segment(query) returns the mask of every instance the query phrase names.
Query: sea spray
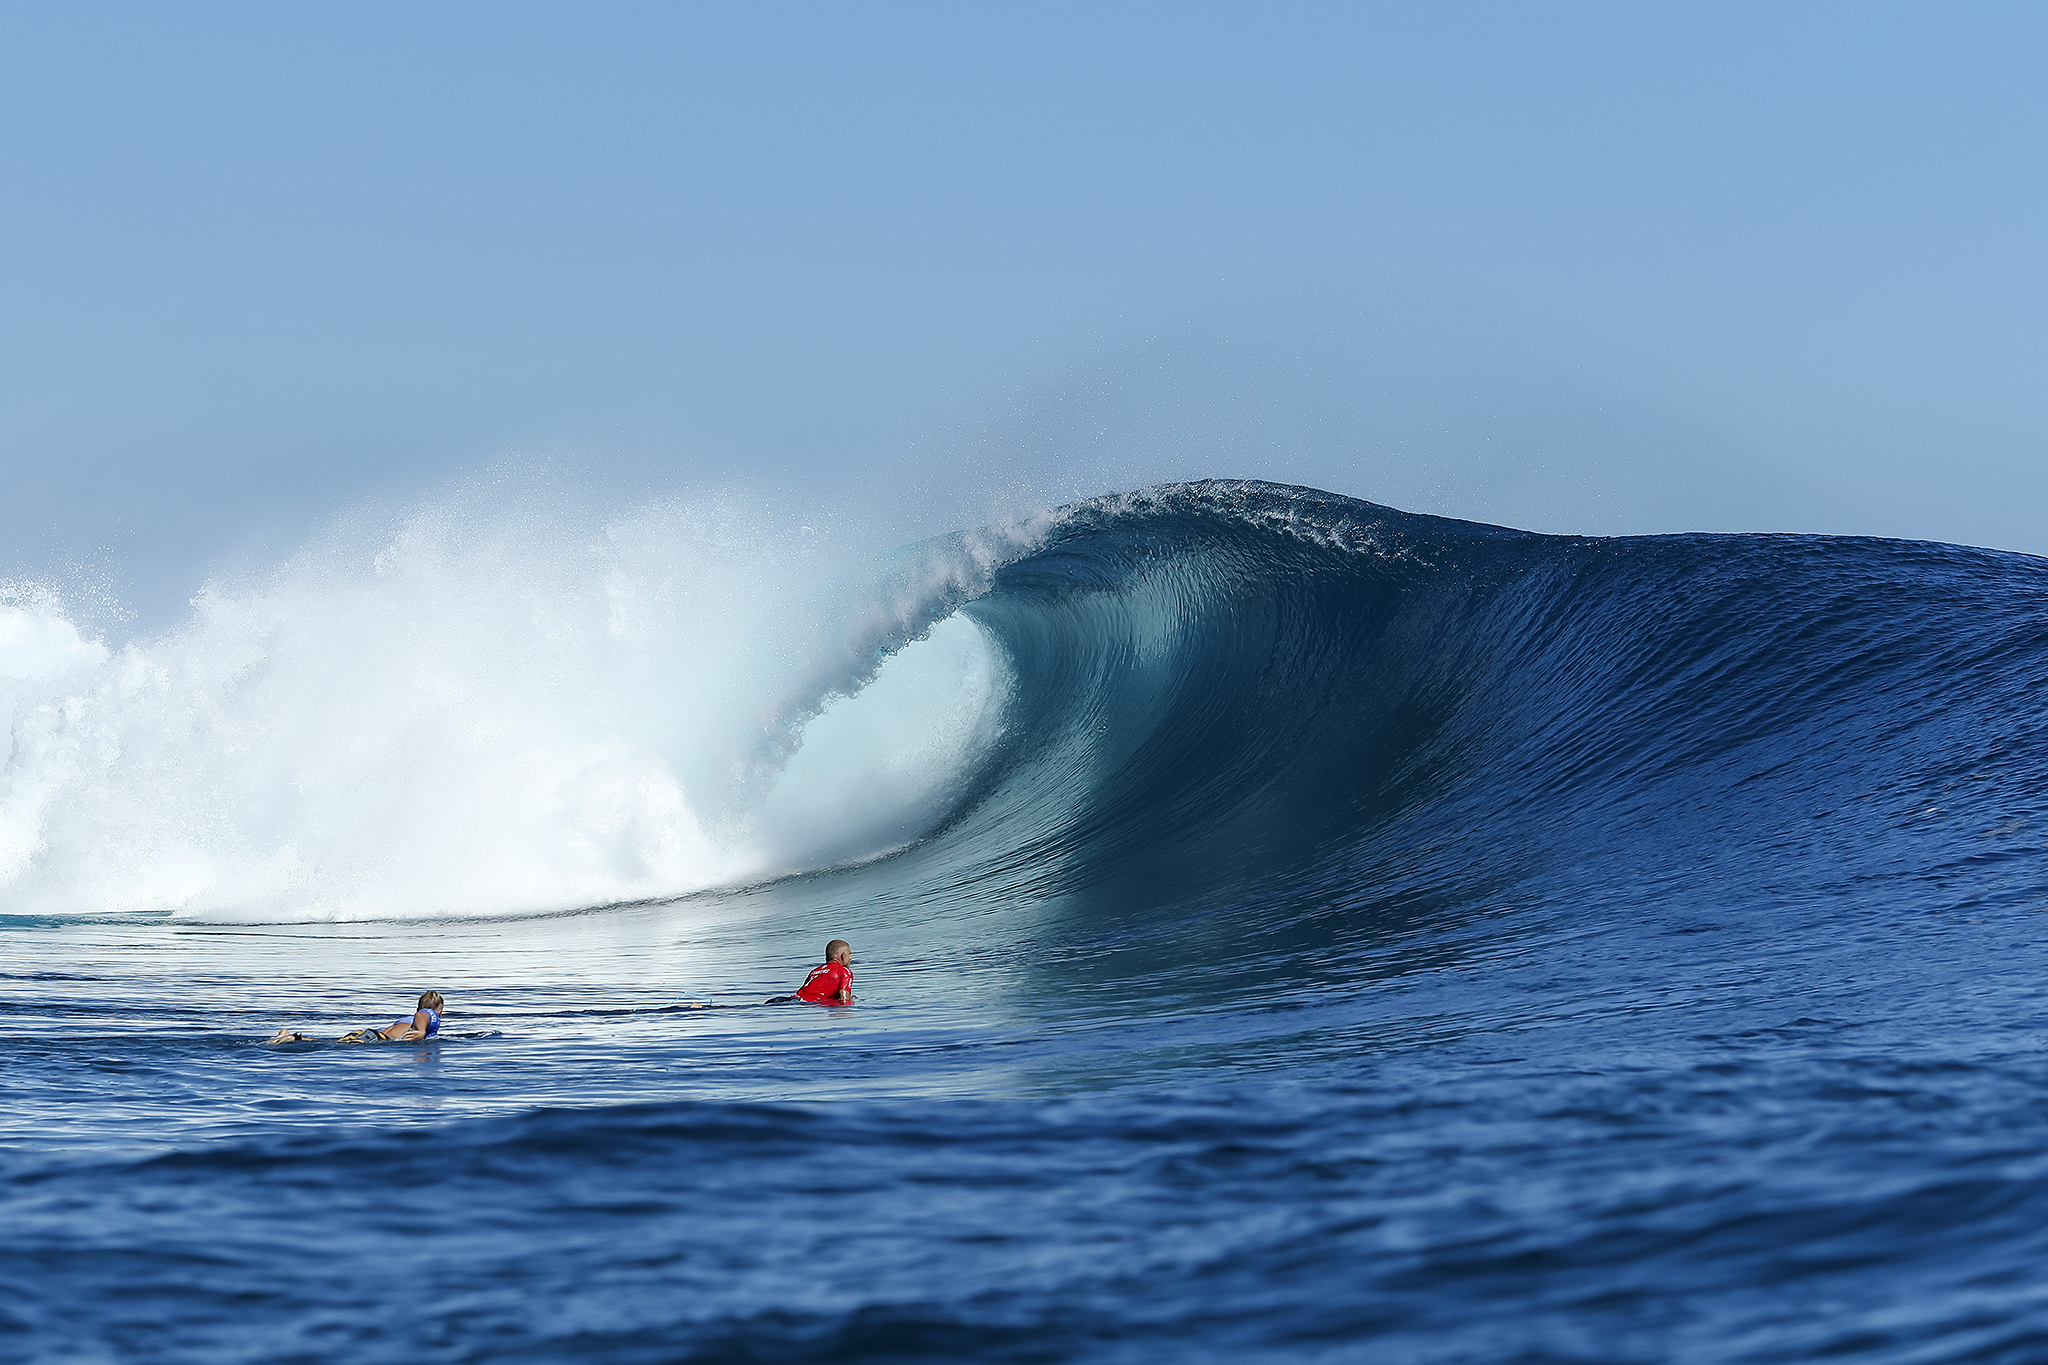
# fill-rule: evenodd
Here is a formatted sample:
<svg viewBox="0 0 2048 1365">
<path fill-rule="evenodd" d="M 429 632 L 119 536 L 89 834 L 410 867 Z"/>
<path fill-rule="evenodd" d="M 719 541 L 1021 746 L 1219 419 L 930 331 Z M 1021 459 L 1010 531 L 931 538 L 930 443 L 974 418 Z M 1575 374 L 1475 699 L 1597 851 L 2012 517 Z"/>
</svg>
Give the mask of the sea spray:
<svg viewBox="0 0 2048 1365">
<path fill-rule="evenodd" d="M 112 650 L 81 635 L 55 594 L 19 584 L 0 607 L 0 694 L 12 739 L 0 785 L 0 895 L 14 913 L 168 912 L 203 918 L 303 919 L 527 913 L 665 896 L 886 852 L 942 818 L 946 792 L 987 734 L 998 669 L 966 622 L 925 641 L 1016 538 L 952 538 L 878 562 L 824 553 L 811 528 L 714 499 L 656 503 L 593 525 L 534 509 L 426 508 L 389 525 L 342 528 L 256 581 L 208 584 L 172 633 Z M 823 724 L 828 742 L 787 787 L 779 782 L 811 720 L 915 644 L 890 687 Z"/>
</svg>

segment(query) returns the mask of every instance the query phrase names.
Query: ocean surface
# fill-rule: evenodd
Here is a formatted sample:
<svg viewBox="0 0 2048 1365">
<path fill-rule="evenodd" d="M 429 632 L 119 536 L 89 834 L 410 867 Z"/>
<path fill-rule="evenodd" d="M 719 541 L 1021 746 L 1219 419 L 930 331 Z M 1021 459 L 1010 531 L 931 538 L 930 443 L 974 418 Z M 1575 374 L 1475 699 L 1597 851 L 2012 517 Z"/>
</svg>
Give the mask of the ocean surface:
<svg viewBox="0 0 2048 1365">
<path fill-rule="evenodd" d="M 264 580 L 208 590 L 177 630 L 117 646 L 53 589 L 0 584 L 0 1039 L 0 1360 L 47 1362 L 890 1361 L 2043 1362 L 2048 1344 L 2048 560 L 1948 545 L 1809 536 L 1556 537 L 1425 517 L 1302 488 L 1220 482 L 1149 489 L 872 556 L 815 552 L 819 528 L 754 529 L 730 509 L 671 506 L 584 528 L 427 517 L 311 548 Z M 328 1035 L 399 1019 L 429 987 L 449 1000 L 432 1044 L 262 1046 L 280 1025 Z M 855 1005 L 778 1005 L 834 936 L 854 944 Z"/>
</svg>

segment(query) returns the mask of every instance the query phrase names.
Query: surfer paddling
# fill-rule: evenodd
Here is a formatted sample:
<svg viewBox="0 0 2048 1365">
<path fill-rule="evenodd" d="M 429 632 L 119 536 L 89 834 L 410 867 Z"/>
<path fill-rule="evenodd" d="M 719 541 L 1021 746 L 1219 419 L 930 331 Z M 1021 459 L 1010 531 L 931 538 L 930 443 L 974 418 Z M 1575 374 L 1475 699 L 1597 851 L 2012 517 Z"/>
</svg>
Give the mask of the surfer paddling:
<svg viewBox="0 0 2048 1365">
<path fill-rule="evenodd" d="M 768 1003 L 801 1002 L 823 1004 L 847 1004 L 853 1001 L 851 964 L 852 956 L 850 943 L 835 938 L 826 945 L 824 963 L 812 969 L 805 982 L 794 995 L 773 997 Z"/>
<path fill-rule="evenodd" d="M 340 1037 L 336 1041 L 349 1044 L 362 1043 L 422 1041 L 435 1037 L 438 1033 L 445 1002 L 441 992 L 430 990 L 420 995 L 417 1010 L 408 1018 L 402 1019 L 381 1029 L 369 1028 L 354 1030 Z M 318 1041 L 315 1036 L 281 1028 L 265 1045 L 272 1045 Z"/>
</svg>

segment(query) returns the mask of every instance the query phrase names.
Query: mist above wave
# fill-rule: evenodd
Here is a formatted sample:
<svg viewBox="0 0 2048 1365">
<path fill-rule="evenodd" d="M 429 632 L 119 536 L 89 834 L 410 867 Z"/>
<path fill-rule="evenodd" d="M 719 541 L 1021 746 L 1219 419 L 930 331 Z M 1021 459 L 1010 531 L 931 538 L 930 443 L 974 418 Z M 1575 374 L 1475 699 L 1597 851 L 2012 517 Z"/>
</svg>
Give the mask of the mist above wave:
<svg viewBox="0 0 2048 1365">
<path fill-rule="evenodd" d="M 177 630 L 113 650 L 85 636 L 53 592 L 18 582 L 0 591 L 0 696 L 11 738 L 0 780 L 0 902 L 12 913 L 172 912 L 208 918 L 282 919 L 521 913 L 674 895 L 880 853 L 917 836 L 999 720 L 1002 672 L 971 622 L 946 619 L 950 602 L 972 594 L 997 546 L 956 540 L 886 561 L 850 561 L 809 526 L 727 500 L 659 503 L 595 524 L 537 509 L 444 507 L 333 533 L 258 580 L 207 586 Z"/>
</svg>

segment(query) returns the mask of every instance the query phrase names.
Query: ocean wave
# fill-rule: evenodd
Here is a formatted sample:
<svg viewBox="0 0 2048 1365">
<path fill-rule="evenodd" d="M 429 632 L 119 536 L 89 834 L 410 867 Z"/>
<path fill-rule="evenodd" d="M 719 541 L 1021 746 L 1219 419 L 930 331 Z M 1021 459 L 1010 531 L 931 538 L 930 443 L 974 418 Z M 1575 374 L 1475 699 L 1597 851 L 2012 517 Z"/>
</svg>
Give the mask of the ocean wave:
<svg viewBox="0 0 2048 1365">
<path fill-rule="evenodd" d="M 961 533 L 848 564 L 807 556 L 801 533 L 764 533 L 724 507 L 653 508 L 591 534 L 532 524 L 460 526 L 418 518 L 362 556 L 308 552 L 260 586 L 204 593 L 182 631 L 114 651 L 81 637 L 50 600 L 7 604 L 0 680 L 13 721 L 0 820 L 0 893 L 16 913 L 170 912 L 197 917 L 317 918 L 522 913 L 656 898 L 857 864 L 874 894 L 930 896 L 948 887 L 987 907 L 1114 894 L 1121 912 L 1260 914 L 1342 941 L 1348 914 L 1416 904 L 1474 912 L 1565 884 L 1600 902 L 1683 878 L 1753 882 L 1758 847 L 1798 850 L 1772 861 L 1777 894 L 1820 894 L 1859 865 L 1854 848 L 1942 812 L 2026 836 L 2034 813 L 1969 799 L 1972 775 L 2038 765 L 2046 565 L 2033 558 L 1950 546 L 1805 536 L 1556 537 L 1420 516 L 1313 490 L 1219 480 L 1079 502 L 1016 526 Z"/>
</svg>

